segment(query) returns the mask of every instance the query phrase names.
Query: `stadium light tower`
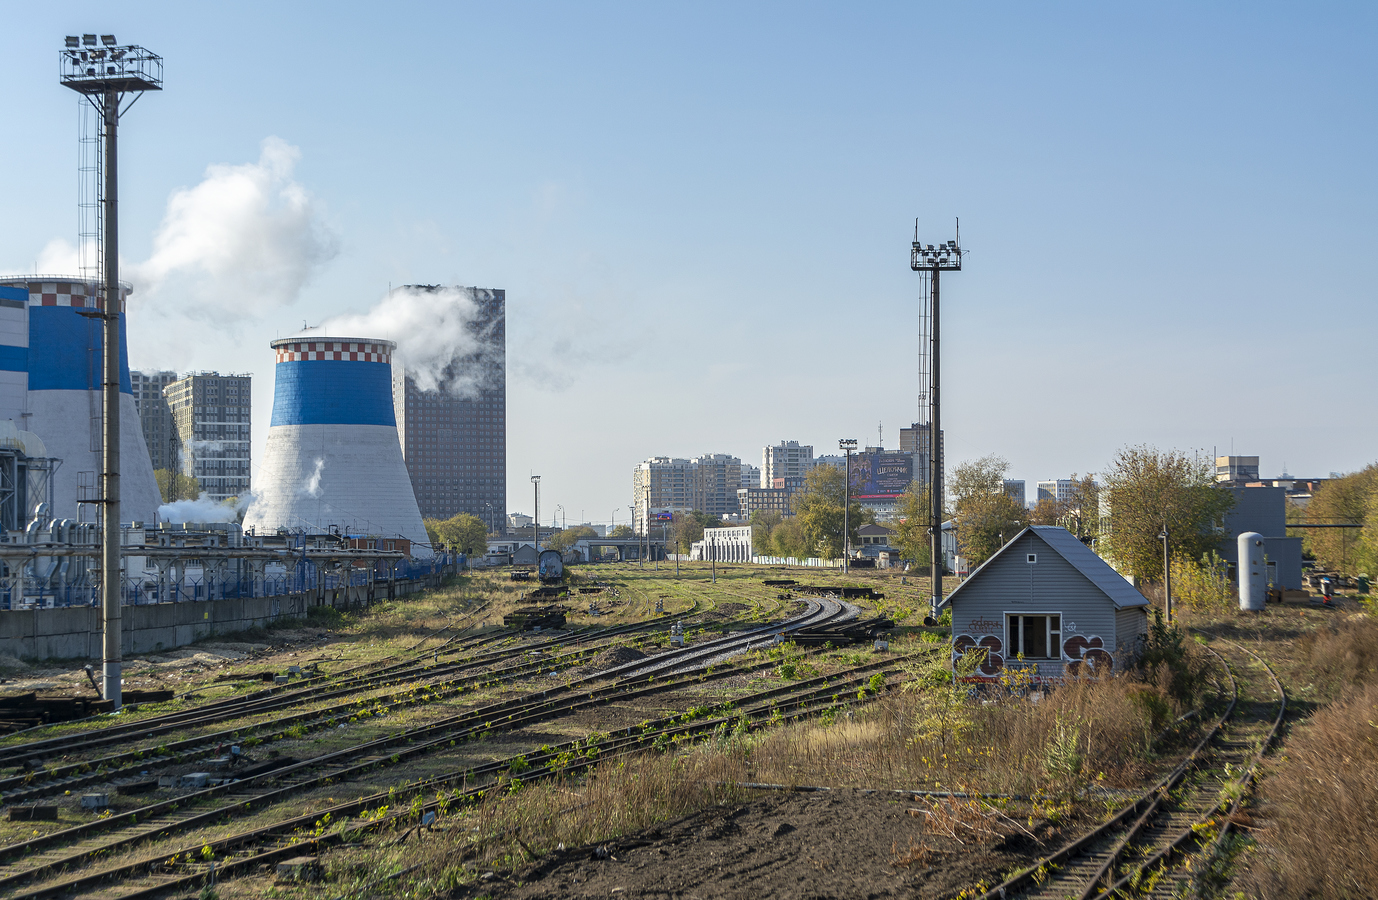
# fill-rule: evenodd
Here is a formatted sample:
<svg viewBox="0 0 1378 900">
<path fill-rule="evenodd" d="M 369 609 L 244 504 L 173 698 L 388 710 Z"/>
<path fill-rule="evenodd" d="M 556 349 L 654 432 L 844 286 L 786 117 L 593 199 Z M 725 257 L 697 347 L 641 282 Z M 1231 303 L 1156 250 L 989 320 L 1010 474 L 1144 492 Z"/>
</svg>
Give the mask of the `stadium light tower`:
<svg viewBox="0 0 1378 900">
<path fill-rule="evenodd" d="M 850 502 L 850 484 L 851 480 L 850 457 L 851 453 L 857 449 L 859 442 L 855 439 L 839 439 L 839 449 L 843 450 L 845 455 L 844 472 L 844 547 L 843 570 L 844 575 L 849 572 L 850 538 L 848 517 Z"/>
<path fill-rule="evenodd" d="M 921 244 L 918 239 L 918 220 L 911 252 L 911 269 L 928 276 L 930 289 L 928 318 L 929 328 L 929 420 L 928 427 L 930 478 L 930 543 L 932 586 L 931 615 L 936 619 L 942 599 L 942 521 L 943 517 L 942 448 L 940 417 L 939 294 L 941 271 L 961 271 L 961 258 L 959 222 L 957 228 L 957 238 L 939 246 Z"/>
<path fill-rule="evenodd" d="M 96 230 L 96 259 L 103 281 L 92 316 L 103 320 L 102 404 L 103 408 L 101 502 L 101 595 L 103 614 L 103 697 L 119 710 L 122 698 L 122 634 L 120 559 L 120 431 L 119 408 L 120 386 L 120 320 L 122 297 L 119 281 L 117 140 L 118 119 L 144 92 L 162 90 L 162 58 L 137 45 L 119 45 L 113 35 L 84 34 L 67 36 L 60 57 L 60 83 L 84 96 L 99 116 L 103 144 L 96 168 L 97 213 L 103 219 L 103 229 Z"/>
</svg>

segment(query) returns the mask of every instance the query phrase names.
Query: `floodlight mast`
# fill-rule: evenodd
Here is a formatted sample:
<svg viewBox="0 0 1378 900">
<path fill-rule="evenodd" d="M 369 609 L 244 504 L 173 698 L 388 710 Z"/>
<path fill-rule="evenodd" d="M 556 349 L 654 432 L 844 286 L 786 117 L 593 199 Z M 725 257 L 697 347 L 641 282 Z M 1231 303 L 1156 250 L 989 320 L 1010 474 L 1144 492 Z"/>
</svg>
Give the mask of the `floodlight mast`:
<svg viewBox="0 0 1378 900">
<path fill-rule="evenodd" d="M 103 413 L 100 517 L 101 551 L 100 581 L 103 616 L 103 652 L 102 695 L 117 710 L 122 706 L 122 631 L 120 553 L 120 318 L 123 304 L 119 281 L 117 136 L 121 102 L 126 94 L 133 95 L 126 110 L 146 91 L 162 90 L 162 58 L 136 45 L 119 46 L 113 35 L 100 35 L 100 47 L 95 34 L 65 37 L 65 48 L 60 53 L 60 83 L 83 95 L 99 114 L 104 136 L 104 185 L 100 185 L 104 227 L 96 257 L 102 264 L 103 285 L 98 289 L 96 307 L 87 314 L 102 320 L 102 409 Z"/>
<path fill-rule="evenodd" d="M 930 404 L 928 430 L 930 477 L 930 565 L 932 581 L 931 615 L 936 619 L 942 600 L 942 577 L 943 563 L 942 540 L 943 499 L 940 409 L 939 306 L 940 271 L 961 271 L 961 255 L 958 223 L 957 239 L 938 246 L 921 244 L 918 239 L 918 223 L 916 219 L 915 236 L 911 251 L 911 267 L 912 271 L 929 273 L 931 278 L 930 315 Z"/>
</svg>

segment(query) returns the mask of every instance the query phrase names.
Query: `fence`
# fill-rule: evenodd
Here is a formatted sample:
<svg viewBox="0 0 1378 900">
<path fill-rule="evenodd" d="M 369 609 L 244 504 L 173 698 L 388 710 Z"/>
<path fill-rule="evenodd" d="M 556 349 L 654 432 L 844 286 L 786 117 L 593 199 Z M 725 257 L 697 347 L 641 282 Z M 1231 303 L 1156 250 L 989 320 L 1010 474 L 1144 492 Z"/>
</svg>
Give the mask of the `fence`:
<svg viewBox="0 0 1378 900">
<path fill-rule="evenodd" d="M 283 596 L 321 590 L 331 590 L 417 580 L 425 576 L 460 570 L 466 566 L 466 555 L 441 553 L 430 560 L 380 561 L 365 569 L 353 566 L 330 569 L 308 560 L 297 560 L 293 570 L 279 575 L 215 575 L 213 570 L 199 577 L 185 576 L 164 582 L 156 581 L 147 576 L 136 578 L 122 576 L 123 606 Z M 24 575 L 22 602 L 14 603 L 16 591 L 9 579 L 0 593 L 0 610 L 32 607 L 55 608 L 78 606 L 96 606 L 100 604 L 99 585 L 95 578 L 84 578 L 73 584 L 41 585 L 32 576 Z"/>
<path fill-rule="evenodd" d="M 753 556 L 752 563 L 759 565 L 772 565 L 823 568 L 843 568 L 843 559 L 803 558 L 764 556 Z"/>
</svg>

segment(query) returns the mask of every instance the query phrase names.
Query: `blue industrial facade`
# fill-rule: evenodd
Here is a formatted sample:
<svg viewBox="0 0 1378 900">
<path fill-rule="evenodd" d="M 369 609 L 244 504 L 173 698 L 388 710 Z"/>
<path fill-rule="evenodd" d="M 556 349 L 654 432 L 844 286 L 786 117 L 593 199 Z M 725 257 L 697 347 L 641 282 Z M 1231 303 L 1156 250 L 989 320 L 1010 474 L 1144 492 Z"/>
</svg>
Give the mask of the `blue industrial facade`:
<svg viewBox="0 0 1378 900">
<path fill-rule="evenodd" d="M 393 401 L 391 367 L 385 362 L 291 360 L 276 363 L 274 401 L 271 426 L 294 425 L 365 425 L 396 426 Z"/>
<path fill-rule="evenodd" d="M 30 391 L 55 390 L 98 390 L 101 384 L 101 364 L 103 349 L 103 327 L 99 319 L 82 314 L 82 309 L 74 307 L 48 307 L 31 305 L 29 311 L 29 342 L 27 365 Z M 133 395 L 128 359 L 125 315 L 120 315 L 120 370 L 121 392 Z"/>
</svg>

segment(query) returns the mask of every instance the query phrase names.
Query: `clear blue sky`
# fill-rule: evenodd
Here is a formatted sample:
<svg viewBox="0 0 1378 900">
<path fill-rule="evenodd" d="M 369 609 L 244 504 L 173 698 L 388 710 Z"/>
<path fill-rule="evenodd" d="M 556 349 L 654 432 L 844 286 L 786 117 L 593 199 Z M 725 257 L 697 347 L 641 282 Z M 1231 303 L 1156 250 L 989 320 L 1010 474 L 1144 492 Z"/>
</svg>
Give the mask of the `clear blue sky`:
<svg viewBox="0 0 1378 900">
<path fill-rule="evenodd" d="M 0 1 L 0 271 L 26 271 L 76 230 L 76 98 L 57 84 L 57 54 L 66 33 L 109 32 L 165 56 L 166 91 L 143 99 L 123 120 L 121 205 L 125 271 L 164 275 L 131 301 L 131 355 L 136 366 L 253 371 L 256 446 L 263 446 L 271 401 L 271 338 L 337 313 L 366 311 L 394 284 L 447 282 L 506 288 L 509 320 L 509 509 L 530 511 L 529 472 L 543 474 L 542 512 L 625 522 L 634 464 L 649 456 L 730 452 L 758 465 L 762 445 L 796 438 L 824 452 L 844 436 L 871 443 L 882 420 L 888 447 L 915 414 L 916 288 L 907 257 L 916 217 L 926 241 L 946 240 L 960 215 L 966 270 L 944 281 L 945 419 L 951 460 L 1000 453 L 1026 481 L 1101 470 L 1124 444 L 1260 455 L 1264 474 L 1324 475 L 1378 460 L 1374 304 L 1376 7 L 1369 4 L 688 4 L 678 10 L 655 4 L 29 4 Z M 154 245 L 172 195 L 201 185 L 212 165 L 222 167 L 181 220 L 191 238 L 172 248 Z"/>
</svg>

